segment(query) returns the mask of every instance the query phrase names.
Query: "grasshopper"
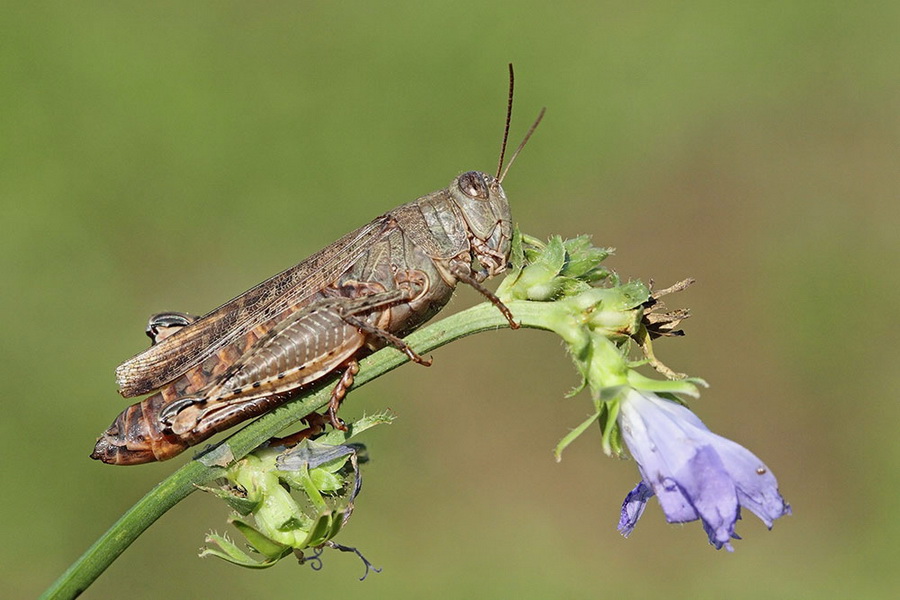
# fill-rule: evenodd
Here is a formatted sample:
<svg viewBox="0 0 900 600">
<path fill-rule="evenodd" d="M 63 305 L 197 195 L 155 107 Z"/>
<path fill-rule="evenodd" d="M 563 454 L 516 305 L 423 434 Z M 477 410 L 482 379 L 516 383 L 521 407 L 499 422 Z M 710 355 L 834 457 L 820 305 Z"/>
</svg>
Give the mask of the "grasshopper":
<svg viewBox="0 0 900 600">
<path fill-rule="evenodd" d="M 259 415 L 288 400 L 300 389 L 336 376 L 327 416 L 334 427 L 345 428 L 336 413 L 359 368 L 357 359 L 383 346 L 394 346 L 415 362 L 428 366 L 431 360 L 421 357 L 401 339 L 437 313 L 448 302 L 458 281 L 472 286 L 497 306 L 513 328 L 518 327 L 508 308 L 481 283 L 507 269 L 512 230 L 508 200 L 501 184 L 509 168 L 543 117 L 543 109 L 504 169 L 503 165 L 512 112 L 514 80 L 511 64 L 506 124 L 496 176 L 472 170 L 455 177 L 449 187 L 418 198 L 379 217 L 297 264 L 199 318 L 183 313 L 162 313 L 151 317 L 146 331 L 153 342 L 150 348 L 121 364 L 115 371 L 120 392 L 125 398 L 154 393 L 124 410 L 98 440 L 91 457 L 110 464 L 127 465 L 166 460 L 236 424 Z"/>
</svg>

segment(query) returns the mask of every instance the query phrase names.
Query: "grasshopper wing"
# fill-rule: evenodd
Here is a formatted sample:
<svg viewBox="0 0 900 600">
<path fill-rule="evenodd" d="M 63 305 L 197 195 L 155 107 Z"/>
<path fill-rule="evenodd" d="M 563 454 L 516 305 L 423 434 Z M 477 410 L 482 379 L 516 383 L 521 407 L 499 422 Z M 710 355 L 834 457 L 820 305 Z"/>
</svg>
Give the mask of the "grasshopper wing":
<svg viewBox="0 0 900 600">
<path fill-rule="evenodd" d="M 115 371 L 120 394 L 126 397 L 138 396 L 159 388 L 208 358 L 258 325 L 277 316 L 292 306 L 302 306 L 319 291 L 333 283 L 379 239 L 395 226 L 391 217 L 382 216 L 343 237 L 336 242 L 296 265 L 259 284 L 178 331 L 173 335 L 121 364 Z"/>
</svg>

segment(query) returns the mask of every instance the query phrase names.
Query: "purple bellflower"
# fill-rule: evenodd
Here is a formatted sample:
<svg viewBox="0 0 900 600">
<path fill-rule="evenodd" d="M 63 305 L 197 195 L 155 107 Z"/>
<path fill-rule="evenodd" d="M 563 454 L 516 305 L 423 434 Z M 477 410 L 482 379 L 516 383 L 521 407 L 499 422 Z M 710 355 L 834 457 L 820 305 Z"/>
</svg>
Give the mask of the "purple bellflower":
<svg viewBox="0 0 900 600">
<path fill-rule="evenodd" d="M 741 538 L 734 531 L 737 520 L 741 518 L 741 506 L 749 509 L 771 529 L 775 519 L 791 513 L 790 508 L 779 493 L 776 478 L 755 455 L 741 445 L 713 433 L 688 408 L 650 392 L 631 388 L 620 403 L 618 422 L 624 441 L 637 464 L 643 480 L 627 496 L 623 504 L 618 530 L 626 537 L 632 532 L 651 497 L 656 495 L 669 523 L 683 523 L 700 519 L 713 547 L 734 551 L 729 540 Z"/>
</svg>

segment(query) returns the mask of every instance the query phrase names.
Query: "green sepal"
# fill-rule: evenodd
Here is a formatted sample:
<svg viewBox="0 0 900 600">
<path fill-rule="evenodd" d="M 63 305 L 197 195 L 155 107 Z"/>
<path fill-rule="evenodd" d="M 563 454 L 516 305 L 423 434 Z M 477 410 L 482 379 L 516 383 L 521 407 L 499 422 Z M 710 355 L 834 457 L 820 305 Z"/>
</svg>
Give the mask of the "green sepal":
<svg viewBox="0 0 900 600">
<path fill-rule="evenodd" d="M 350 439 L 371 428 L 381 424 L 391 424 L 396 418 L 388 411 L 384 411 L 371 415 L 365 416 L 352 423 L 347 423 L 348 431 L 343 431 L 334 429 L 318 438 L 315 441 L 322 444 L 337 445 L 346 444 Z"/>
<path fill-rule="evenodd" d="M 525 251 L 526 265 L 517 271 L 514 278 L 507 278 L 498 289 L 498 297 L 511 300 L 516 299 L 538 301 L 548 301 L 558 294 L 560 286 L 556 279 L 565 262 L 565 248 L 560 237 L 556 236 L 551 238 L 548 244 L 537 253 Z"/>
<path fill-rule="evenodd" d="M 344 487 L 344 479 L 327 470 L 323 466 L 310 472 L 310 477 L 315 487 L 322 493 L 329 493 L 336 492 Z M 342 468 L 350 457 L 345 457 L 336 468 Z"/>
<path fill-rule="evenodd" d="M 594 283 L 610 276 L 611 272 L 599 264 L 614 252 L 614 248 L 600 248 L 592 246 L 590 235 L 581 235 L 564 241 L 567 258 L 565 265 L 560 274 L 567 277 L 575 278 L 587 283 Z"/>
<path fill-rule="evenodd" d="M 564 450 L 599 418 L 600 414 L 599 411 L 591 416 L 564 436 L 557 445 L 554 451 L 555 461 L 560 462 L 562 458 L 561 455 Z"/>
<path fill-rule="evenodd" d="M 317 453 L 321 454 L 326 453 L 330 449 L 343 449 L 345 453 L 349 451 L 348 446 L 343 444 L 339 446 L 319 443 L 313 440 L 302 440 L 297 446 L 280 455 L 276 461 L 280 478 L 294 489 L 302 491 L 308 495 L 314 494 L 318 497 L 320 493 L 332 493 L 343 489 L 347 483 L 346 476 L 339 473 L 346 465 L 350 457 L 349 453 L 341 454 L 335 458 L 310 469 L 309 464 L 305 462 L 298 468 L 292 468 L 288 463 L 289 459 L 285 460 L 285 456 L 290 453 L 295 455 L 300 450 L 304 451 L 304 455 L 313 456 Z"/>
<path fill-rule="evenodd" d="M 583 391 L 587 386 L 587 380 L 585 374 L 581 372 L 581 369 L 579 369 L 580 375 L 581 375 L 579 384 L 575 386 L 564 395 L 565 398 L 571 398 L 577 395 Z"/>
<path fill-rule="evenodd" d="M 628 370 L 628 382 L 633 388 L 657 393 L 667 393 L 677 396 L 688 396 L 692 398 L 697 398 L 700 394 L 698 387 L 708 387 L 707 382 L 700 378 L 692 377 L 675 380 L 659 380 L 649 378 L 634 370 Z M 683 403 L 680 399 L 676 401 Z"/>
<path fill-rule="evenodd" d="M 328 510 L 319 514 L 309 531 L 308 535 L 301 545 L 298 545 L 297 549 L 301 550 L 308 547 L 316 547 L 330 540 L 338 534 L 345 521 L 346 510 Z"/>
<path fill-rule="evenodd" d="M 510 272 L 506 279 L 515 280 L 518 276 L 525 265 L 525 259 L 523 238 L 517 223 L 513 227 L 512 237 L 510 244 Z"/>
<path fill-rule="evenodd" d="M 268 557 L 260 561 L 250 556 L 229 540 L 225 536 L 221 536 L 214 533 L 209 533 L 205 539 L 206 544 L 215 544 L 219 548 L 209 547 L 202 548 L 199 557 L 204 558 L 210 556 L 217 557 L 233 564 L 247 568 L 259 569 L 263 569 L 271 567 L 293 551 L 290 547 L 284 547 L 281 554 Z"/>
<path fill-rule="evenodd" d="M 624 453 L 624 449 L 621 435 L 621 431 L 616 422 L 620 406 L 620 402 L 611 400 L 603 402 L 598 422 L 601 432 L 601 436 L 602 446 L 606 454 L 610 456 L 622 456 Z M 621 392 L 625 391 L 620 388 L 620 392 L 616 395 L 616 399 L 621 398 Z"/>
<path fill-rule="evenodd" d="M 280 543 L 272 539 L 260 531 L 255 527 L 243 519 L 238 517 L 232 517 L 227 521 L 236 528 L 246 539 L 249 545 L 258 553 L 268 558 L 277 560 L 285 555 L 285 551 L 292 549 L 289 545 Z"/>
<path fill-rule="evenodd" d="M 600 262 L 609 256 L 613 249 L 592 247 L 589 236 L 581 236 L 565 241 L 559 236 L 552 236 L 546 244 L 514 231 L 511 247 L 512 272 L 501 284 L 497 293 L 501 299 L 512 300 L 516 299 L 546 302 L 574 295 L 591 288 L 597 283 L 605 279 L 613 279 L 611 271 L 601 266 Z"/>
</svg>

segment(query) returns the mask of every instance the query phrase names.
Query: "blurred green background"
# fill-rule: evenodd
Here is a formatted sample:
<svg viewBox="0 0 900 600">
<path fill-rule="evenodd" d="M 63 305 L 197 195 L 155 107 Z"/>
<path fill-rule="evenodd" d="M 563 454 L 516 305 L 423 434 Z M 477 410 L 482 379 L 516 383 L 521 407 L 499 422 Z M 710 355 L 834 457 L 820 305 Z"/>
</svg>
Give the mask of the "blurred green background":
<svg viewBox="0 0 900 600">
<path fill-rule="evenodd" d="M 0 21 L 0 199 L 2 438 L 4 531 L 0 558 L 8 597 L 33 597 L 46 587 L 130 505 L 188 458 L 135 468 L 112 468 L 87 459 L 95 438 L 127 403 L 115 393 L 113 367 L 145 346 L 145 317 L 162 309 L 203 313 L 390 208 L 448 184 L 462 170 L 494 170 L 506 103 L 506 63 L 515 62 L 518 83 L 512 139 L 516 144 L 542 105 L 548 116 L 504 183 L 518 223 L 533 235 L 588 233 L 619 251 L 609 262 L 621 275 L 668 284 L 691 275 L 699 282 L 670 304 L 692 307 L 686 338 L 659 342 L 656 352 L 674 369 L 705 377 L 713 386 L 692 406 L 712 429 L 749 447 L 771 466 L 795 512 L 770 531 L 748 513 L 733 555 L 711 549 L 699 525 L 668 526 L 654 501 L 631 539 L 623 540 L 615 530 L 621 500 L 638 479 L 633 463 L 604 458 L 598 435 L 584 437 L 555 465 L 550 449 L 591 410 L 587 397 L 562 398 L 577 379 L 556 338 L 533 330 L 479 335 L 437 351 L 432 369 L 409 366 L 349 396 L 345 417 L 390 407 L 400 419 L 366 438 L 372 456 L 356 515 L 338 541 L 357 546 L 385 572 L 359 584 L 362 566 L 350 555 L 329 553 L 322 573 L 287 562 L 257 573 L 195 556 L 208 529 L 225 530 L 226 506 L 195 493 L 151 528 L 85 593 L 84 598 L 291 597 L 313 593 L 372 597 L 679 598 L 886 598 L 900 587 L 896 547 L 900 529 L 895 496 L 900 490 L 897 324 L 900 116 L 900 4 L 895 2 L 620 3 L 562 2 L 454 3 L 285 2 L 5 3 Z M 451 311 L 480 301 L 470 289 L 460 291 Z"/>
</svg>

